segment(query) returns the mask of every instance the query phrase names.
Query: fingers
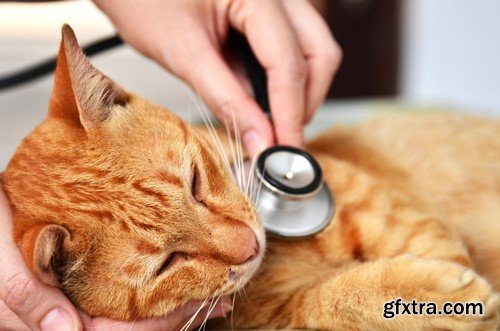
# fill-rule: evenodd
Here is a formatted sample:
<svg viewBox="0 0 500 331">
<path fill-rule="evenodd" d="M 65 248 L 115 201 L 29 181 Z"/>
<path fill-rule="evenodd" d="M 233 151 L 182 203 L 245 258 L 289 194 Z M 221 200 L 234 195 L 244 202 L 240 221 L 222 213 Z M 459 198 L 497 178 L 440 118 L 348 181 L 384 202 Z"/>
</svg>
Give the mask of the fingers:
<svg viewBox="0 0 500 331">
<path fill-rule="evenodd" d="M 303 133 L 303 121 L 305 114 L 305 90 L 307 74 L 307 65 L 293 28 L 282 6 L 281 1 L 260 0 L 248 1 L 237 0 L 232 2 L 229 11 L 229 20 L 233 26 L 245 34 L 256 56 L 267 72 L 271 112 L 277 140 L 281 144 L 303 147 L 304 142 Z"/>
<path fill-rule="evenodd" d="M 195 329 L 210 319 L 222 317 L 232 309 L 229 297 L 222 297 L 212 309 L 208 306 L 201 307 L 203 303 L 192 303 L 162 318 L 158 318 L 143 320 L 132 321 L 130 322 L 120 321 L 104 318 L 92 318 L 86 314 L 82 313 L 84 324 L 86 330 L 112 331 L 131 330 L 137 331 L 141 330 L 148 331 L 162 330 L 163 331 L 191 329 Z"/>
<path fill-rule="evenodd" d="M 55 288 L 40 283 L 27 268 L 18 248 L 12 240 L 12 224 L 9 206 L 2 191 L 0 189 L 0 233 L 7 234 L 0 237 L 0 298 L 13 314 L 5 313 L 10 318 L 15 316 L 30 328 L 36 330 L 76 330 L 82 328 L 76 310 L 62 292 Z"/>
<path fill-rule="evenodd" d="M 271 145 L 274 141 L 273 132 L 269 121 L 257 104 L 246 92 L 217 50 L 209 42 L 203 31 L 192 31 L 188 41 L 192 46 L 188 54 L 183 53 L 184 61 L 177 61 L 178 65 L 176 73 L 190 84 L 208 106 L 222 122 L 228 122 L 231 128 L 233 117 L 242 136 L 243 144 L 251 156 L 258 154 L 261 150 Z M 203 54 L 202 58 L 198 54 Z"/>
<path fill-rule="evenodd" d="M 191 85 L 221 121 L 234 117 L 241 133 L 244 144 L 251 156 L 276 141 L 281 144 L 303 147 L 303 123 L 309 120 L 325 96 L 333 75 L 340 61 L 340 50 L 319 15 L 306 0 L 200 1 L 152 1 L 140 5 L 130 0 L 123 7 L 123 1 L 108 1 L 94 0 L 112 19 L 123 38 L 143 53 L 151 57 Z M 229 24 L 245 34 L 255 54 L 267 73 L 274 132 L 270 122 L 245 90 L 235 73 L 231 71 L 220 54 L 220 44 Z M 131 5 L 135 15 L 127 15 Z"/>
<path fill-rule="evenodd" d="M 340 65 L 342 57 L 342 51 L 337 43 L 334 39 L 328 27 L 318 12 L 312 6 L 307 0 L 287 0 L 282 2 L 285 9 L 296 32 L 298 40 L 303 51 L 308 64 L 307 105 L 305 123 L 309 122 L 315 112 L 325 98 L 335 73 Z"/>
</svg>

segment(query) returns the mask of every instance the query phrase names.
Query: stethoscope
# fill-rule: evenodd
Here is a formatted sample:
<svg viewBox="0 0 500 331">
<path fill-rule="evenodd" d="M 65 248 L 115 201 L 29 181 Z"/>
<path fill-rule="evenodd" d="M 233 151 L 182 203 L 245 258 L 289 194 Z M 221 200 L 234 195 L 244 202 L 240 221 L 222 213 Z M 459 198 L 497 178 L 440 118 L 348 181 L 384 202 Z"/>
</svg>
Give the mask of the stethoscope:
<svg viewBox="0 0 500 331">
<path fill-rule="evenodd" d="M 276 145 L 261 152 L 256 159 L 256 166 L 247 168 L 253 168 L 257 179 L 262 187 L 256 202 L 256 207 L 263 222 L 264 228 L 268 234 L 288 238 L 299 238 L 313 235 L 323 230 L 329 223 L 335 210 L 335 203 L 329 188 L 324 182 L 321 168 L 313 156 L 301 149 L 295 147 Z M 245 67 L 253 89 L 255 98 L 260 107 L 268 114 L 270 114 L 266 73 L 256 58 L 244 36 L 233 30 L 229 37 L 229 44 L 239 59 Z"/>
</svg>

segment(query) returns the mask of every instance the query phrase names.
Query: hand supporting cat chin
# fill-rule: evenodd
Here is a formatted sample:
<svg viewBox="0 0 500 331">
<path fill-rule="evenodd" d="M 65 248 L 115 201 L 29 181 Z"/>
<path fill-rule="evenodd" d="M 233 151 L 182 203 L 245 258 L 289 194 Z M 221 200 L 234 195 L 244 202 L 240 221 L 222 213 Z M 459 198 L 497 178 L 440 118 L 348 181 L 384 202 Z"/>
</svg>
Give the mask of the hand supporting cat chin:
<svg viewBox="0 0 500 331">
<path fill-rule="evenodd" d="M 21 256 L 19 249 L 12 239 L 12 214 L 8 201 L 0 188 L 0 233 L 7 234 L 0 237 L 0 329 L 5 330 L 80 330 L 84 329 L 113 330 L 177 330 L 191 322 L 191 328 L 201 325 L 205 320 L 223 316 L 231 310 L 230 298 L 222 297 L 214 308 L 210 312 L 207 306 L 200 309 L 202 303 L 194 302 L 162 318 L 128 322 L 112 320 L 105 318 L 94 318 L 76 309 L 59 289 L 43 284 L 36 279 L 26 266 Z M 195 318 L 190 320 L 195 313 Z"/>
<path fill-rule="evenodd" d="M 80 312 L 85 329 L 102 331 L 111 330 L 185 330 L 191 330 L 197 328 L 209 319 L 223 317 L 232 309 L 231 299 L 228 297 L 222 297 L 215 306 L 211 307 L 207 302 L 204 306 L 202 302 L 194 302 L 173 313 L 169 314 L 163 318 L 157 318 L 145 320 L 127 322 L 114 320 L 106 318 L 93 318 L 83 312 Z"/>
</svg>

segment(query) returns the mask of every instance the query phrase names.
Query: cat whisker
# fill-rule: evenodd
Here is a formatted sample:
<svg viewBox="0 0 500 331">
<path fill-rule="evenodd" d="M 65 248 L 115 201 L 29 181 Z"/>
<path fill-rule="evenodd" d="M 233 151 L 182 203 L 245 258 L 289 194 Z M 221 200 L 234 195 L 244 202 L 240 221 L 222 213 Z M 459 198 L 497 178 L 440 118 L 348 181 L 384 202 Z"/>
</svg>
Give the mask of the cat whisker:
<svg viewBox="0 0 500 331">
<path fill-rule="evenodd" d="M 229 162 L 222 146 L 222 142 L 217 134 L 207 110 L 200 101 L 201 106 L 197 103 L 195 97 L 192 92 L 188 90 L 191 99 L 195 107 L 201 116 L 203 120 L 205 125 L 209 131 L 214 144 L 222 159 L 224 164 L 229 172 L 231 169 Z"/>
<path fill-rule="evenodd" d="M 246 184 L 245 190 L 245 194 L 248 196 L 250 196 L 251 192 L 251 188 L 253 188 L 255 177 L 254 173 L 256 164 L 256 157 L 253 157 L 248 175 L 248 180 Z"/>
<path fill-rule="evenodd" d="M 260 197 L 261 191 L 263 185 L 262 182 L 259 181 L 257 185 L 257 186 L 253 201 L 254 205 L 257 205 L 258 202 Z"/>
<path fill-rule="evenodd" d="M 239 291 L 239 295 L 242 302 L 247 303 L 248 303 L 248 299 L 246 295 L 246 294 L 243 289 L 245 288 L 243 288 Z"/>
<path fill-rule="evenodd" d="M 216 306 L 221 297 L 221 295 L 219 295 L 215 300 L 215 297 L 213 298 L 211 303 L 207 311 L 206 317 L 205 318 L 199 329 L 200 330 L 205 330 L 206 324 L 210 315 Z"/>
<path fill-rule="evenodd" d="M 238 145 L 239 133 L 237 129 L 233 111 L 231 106 L 229 106 L 230 111 L 231 115 L 231 120 L 232 124 L 231 127 L 228 124 L 228 117 L 226 114 L 224 117 L 224 122 L 229 145 L 232 158 L 234 162 L 233 169 L 233 177 L 241 191 L 243 182 L 242 179 L 242 174 L 240 160 L 239 149 Z M 232 132 L 231 134 L 231 129 L 232 127 Z M 234 137 L 234 140 L 231 138 Z"/>
<path fill-rule="evenodd" d="M 233 142 L 231 131 L 228 125 L 227 121 L 227 117 L 225 115 L 224 122 L 226 133 L 227 140 L 229 148 L 231 154 L 231 158 L 236 162 L 236 155 L 235 148 Z M 237 181 L 237 171 L 231 171 L 231 175 L 235 181 L 236 183 Z"/>
<path fill-rule="evenodd" d="M 238 289 L 236 293 L 237 293 L 240 299 L 243 300 L 242 296 L 241 295 L 240 289 Z"/>
<path fill-rule="evenodd" d="M 204 320 L 203 321 L 200 325 L 198 329 L 199 330 L 204 330 L 205 322 L 207 320 L 210 313 L 211 308 L 214 302 L 216 296 L 214 293 L 214 297 L 213 295 L 210 301 L 210 304 L 208 306 L 207 313 Z"/>
<path fill-rule="evenodd" d="M 211 134 L 213 140 L 226 166 L 228 171 L 231 172 L 231 169 L 229 161 L 224 151 L 224 149 L 221 141 L 219 135 L 218 135 L 214 126 L 208 113 L 208 111 L 202 103 L 201 108 L 199 109 L 204 111 L 206 123 L 208 123 L 208 127 Z"/>
<path fill-rule="evenodd" d="M 255 170 L 253 172 L 253 180 L 252 187 L 250 193 L 250 197 L 253 203 L 255 204 L 256 200 L 257 199 L 255 199 L 258 192 L 259 186 L 261 183 L 260 179 L 259 181 L 255 174 Z M 255 169 L 255 165 L 254 164 L 254 169 Z"/>
<path fill-rule="evenodd" d="M 244 190 L 243 189 L 243 186 L 245 182 L 245 174 L 244 167 L 243 152 L 239 130 L 235 119 L 234 112 L 233 108 L 230 106 L 229 108 L 233 124 L 233 128 L 235 137 L 235 141 L 237 152 L 237 160 L 236 158 L 238 173 L 239 171 L 240 185 L 240 189 Z"/>
<path fill-rule="evenodd" d="M 196 318 L 199 313 L 204 307 L 208 300 L 208 298 L 203 301 L 203 302 L 195 313 L 186 323 L 180 330 L 181 331 L 185 331 L 189 330 L 190 327 Z"/>
<path fill-rule="evenodd" d="M 242 287 L 241 289 L 245 297 L 246 302 L 249 302 L 247 293 L 246 292 L 245 287 Z"/>
<path fill-rule="evenodd" d="M 231 316 L 230 318 L 231 330 L 234 330 L 234 310 L 236 298 L 236 292 L 233 293 L 232 301 Z"/>
<path fill-rule="evenodd" d="M 255 173 L 255 169 L 257 161 L 258 155 L 254 155 L 252 160 L 251 167 L 249 173 L 249 177 L 247 185 L 247 191 L 246 189 L 247 194 L 251 200 L 251 202 L 255 205 L 258 203 L 260 195 L 262 184 L 262 182 L 258 179 L 256 174 Z M 265 132 L 269 132 L 272 129 L 273 125 L 271 121 L 271 129 L 269 129 Z M 260 146 L 262 151 L 262 146 Z"/>
</svg>

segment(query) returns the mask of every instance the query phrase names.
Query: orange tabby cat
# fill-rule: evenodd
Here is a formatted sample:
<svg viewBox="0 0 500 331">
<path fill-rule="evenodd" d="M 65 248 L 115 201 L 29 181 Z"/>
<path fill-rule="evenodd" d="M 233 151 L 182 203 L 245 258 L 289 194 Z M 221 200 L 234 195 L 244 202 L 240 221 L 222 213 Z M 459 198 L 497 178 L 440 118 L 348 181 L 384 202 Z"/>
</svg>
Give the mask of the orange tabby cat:
<svg viewBox="0 0 500 331">
<path fill-rule="evenodd" d="M 262 225 L 250 200 L 239 190 L 219 155 L 205 136 L 162 108 L 124 91 L 91 66 L 83 55 L 69 26 L 65 25 L 48 116 L 22 143 L 3 174 L 3 185 L 13 208 L 15 237 L 31 270 L 45 283 L 60 287 L 78 307 L 94 316 L 105 316 L 117 319 L 136 319 L 163 315 L 191 300 L 202 300 L 241 289 L 256 272 L 234 309 L 234 327 L 248 328 L 357 329 L 495 329 L 499 321 L 500 258 L 500 123 L 462 116 L 436 115 L 405 117 L 375 121 L 355 128 L 338 128 L 307 146 L 322 166 L 326 183 L 332 190 L 338 207 L 330 225 L 323 232 L 306 239 L 291 241 L 270 238 L 264 262 L 265 240 Z M 425 302 L 483 302 L 485 310 L 482 316 L 426 316 L 404 315 L 389 319 L 383 318 L 384 303 L 397 299 Z"/>
</svg>

